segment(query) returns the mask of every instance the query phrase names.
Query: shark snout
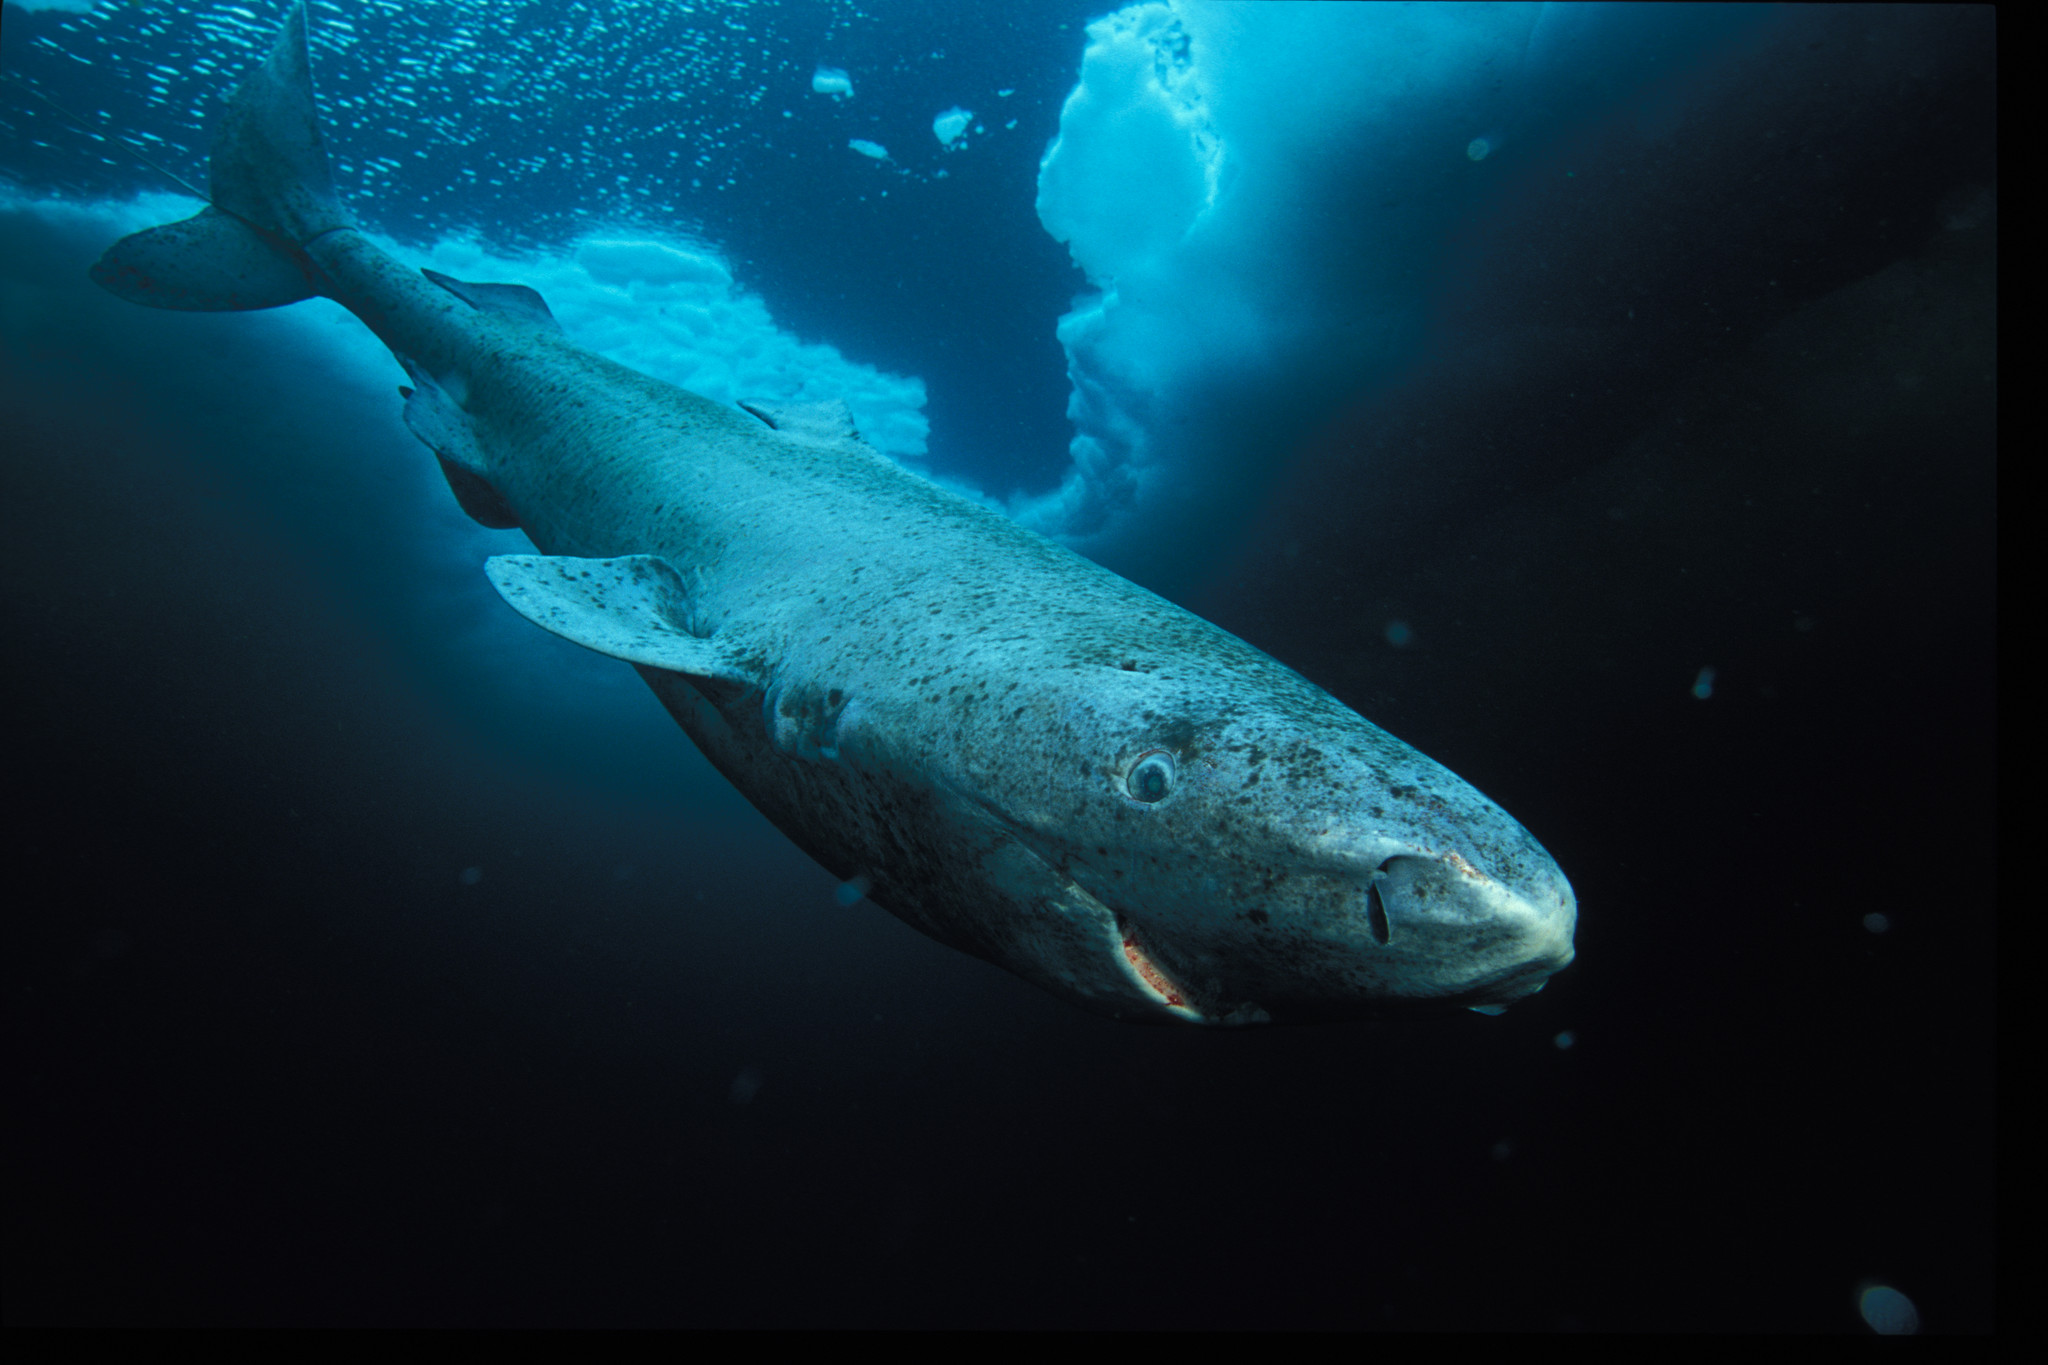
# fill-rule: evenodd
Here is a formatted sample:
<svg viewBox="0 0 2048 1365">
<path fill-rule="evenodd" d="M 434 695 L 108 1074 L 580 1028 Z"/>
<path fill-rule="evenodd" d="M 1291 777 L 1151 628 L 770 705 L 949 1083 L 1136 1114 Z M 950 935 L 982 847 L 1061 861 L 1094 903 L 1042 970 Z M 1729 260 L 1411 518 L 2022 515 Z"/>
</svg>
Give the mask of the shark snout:
<svg viewBox="0 0 2048 1365">
<path fill-rule="evenodd" d="M 1205 1023 L 1310 1022 L 1420 1006 L 1466 1005 L 1488 1011 L 1535 993 L 1572 959 L 1576 909 L 1570 886 L 1546 855 L 1523 858 L 1494 875 L 1458 852 L 1399 845 L 1391 855 L 1384 841 L 1371 855 L 1379 861 L 1329 860 L 1307 877 L 1280 879 L 1289 889 L 1263 902 L 1246 901 L 1227 915 L 1116 914 L 1122 998 L 1158 1016 Z"/>
<path fill-rule="evenodd" d="M 1363 892 L 1365 925 L 1372 940 L 1393 956 L 1413 961 L 1418 978 L 1437 978 L 1422 993 L 1452 996 L 1473 1003 L 1504 1003 L 1533 993 L 1572 960 L 1576 905 L 1570 886 L 1551 863 L 1532 870 L 1511 883 L 1484 872 L 1457 851 L 1402 854 L 1385 859 Z"/>
</svg>

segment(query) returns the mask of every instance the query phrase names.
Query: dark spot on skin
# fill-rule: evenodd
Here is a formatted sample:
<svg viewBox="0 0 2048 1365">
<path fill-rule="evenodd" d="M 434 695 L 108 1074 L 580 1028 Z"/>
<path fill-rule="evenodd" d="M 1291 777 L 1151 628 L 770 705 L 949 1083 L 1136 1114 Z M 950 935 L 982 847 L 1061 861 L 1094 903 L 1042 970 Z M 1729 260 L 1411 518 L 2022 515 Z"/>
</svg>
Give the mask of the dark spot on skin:
<svg viewBox="0 0 2048 1365">
<path fill-rule="evenodd" d="M 1123 671 L 1137 671 L 1137 661 L 1128 659 L 1121 662 L 1119 666 Z"/>
<path fill-rule="evenodd" d="M 1270 918 L 1269 913 L 1261 909 L 1254 908 L 1247 913 L 1247 917 L 1255 924 L 1264 925 L 1268 923 Z"/>
<path fill-rule="evenodd" d="M 1389 788 L 1390 795 L 1399 800 L 1410 800 L 1416 795 L 1416 788 L 1408 786 L 1394 786 Z"/>
<path fill-rule="evenodd" d="M 841 704 L 844 695 L 841 689 L 834 688 L 829 691 L 827 695 L 828 704 L 835 707 Z"/>
</svg>

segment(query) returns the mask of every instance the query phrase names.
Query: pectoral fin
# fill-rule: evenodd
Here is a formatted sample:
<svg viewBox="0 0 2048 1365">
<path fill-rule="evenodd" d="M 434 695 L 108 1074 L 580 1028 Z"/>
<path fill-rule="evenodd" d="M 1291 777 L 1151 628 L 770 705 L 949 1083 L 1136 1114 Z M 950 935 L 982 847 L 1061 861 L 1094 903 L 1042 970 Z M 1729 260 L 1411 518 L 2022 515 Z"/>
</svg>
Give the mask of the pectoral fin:
<svg viewBox="0 0 2048 1365">
<path fill-rule="evenodd" d="M 518 517 L 490 483 L 485 462 L 468 418 L 453 397 L 422 367 L 403 355 L 399 357 L 415 386 L 399 390 L 405 401 L 403 416 L 408 429 L 437 455 L 445 477 L 463 510 L 483 526 L 498 530 L 518 527 Z"/>
<path fill-rule="evenodd" d="M 766 670 L 758 659 L 748 657 L 714 636 L 693 633 L 687 587 L 673 566 L 659 556 L 637 555 L 604 560 L 540 555 L 501 555 L 486 560 L 486 575 L 508 604 L 532 622 L 553 633 L 609 657 L 697 677 L 716 678 L 757 688 L 765 686 Z"/>
</svg>

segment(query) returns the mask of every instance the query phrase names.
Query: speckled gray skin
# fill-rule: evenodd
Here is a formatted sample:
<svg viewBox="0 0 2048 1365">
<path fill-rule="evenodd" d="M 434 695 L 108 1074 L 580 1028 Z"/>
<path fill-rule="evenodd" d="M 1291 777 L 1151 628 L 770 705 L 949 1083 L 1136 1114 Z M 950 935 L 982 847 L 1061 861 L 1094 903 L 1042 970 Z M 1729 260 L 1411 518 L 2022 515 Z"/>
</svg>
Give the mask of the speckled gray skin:
<svg viewBox="0 0 2048 1365">
<path fill-rule="evenodd" d="M 730 409 L 580 350 L 554 328 L 537 296 L 514 288 L 422 279 L 357 234 L 329 188 L 314 126 L 302 12 L 295 12 L 269 59 L 238 91 L 215 153 L 214 211 L 116 244 L 95 275 L 126 298 L 171 307 L 266 307 L 317 292 L 335 297 L 375 330 L 415 376 L 406 420 L 439 455 L 464 506 L 486 523 L 520 525 L 543 554 L 493 559 L 490 576 L 514 607 L 551 630 L 634 664 L 680 725 L 754 805 L 823 865 L 920 930 L 1092 1009 L 1122 1018 L 1234 1023 L 1335 1019 L 1412 1001 L 1494 1005 L 1529 994 L 1571 959 L 1575 900 L 1557 865 L 1523 828 L 1469 785 L 1259 651 L 1137 586 L 890 462 L 859 442 L 839 409 Z"/>
</svg>

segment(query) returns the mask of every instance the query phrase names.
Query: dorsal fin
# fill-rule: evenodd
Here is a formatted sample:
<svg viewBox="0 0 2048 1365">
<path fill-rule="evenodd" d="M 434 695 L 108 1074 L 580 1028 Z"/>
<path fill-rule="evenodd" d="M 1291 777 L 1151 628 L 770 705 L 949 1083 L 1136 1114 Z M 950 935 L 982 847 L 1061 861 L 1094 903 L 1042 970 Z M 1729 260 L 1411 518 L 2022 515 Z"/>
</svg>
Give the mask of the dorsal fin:
<svg viewBox="0 0 2048 1365">
<path fill-rule="evenodd" d="M 423 269 L 422 273 L 427 279 L 480 311 L 532 322 L 558 332 L 562 329 L 538 291 L 521 284 L 464 282 L 430 269 Z"/>
<path fill-rule="evenodd" d="M 740 401 L 739 406 L 776 430 L 812 439 L 857 441 L 861 439 L 850 410 L 843 400 L 835 399 L 820 401 L 774 401 L 749 399 Z"/>
</svg>

